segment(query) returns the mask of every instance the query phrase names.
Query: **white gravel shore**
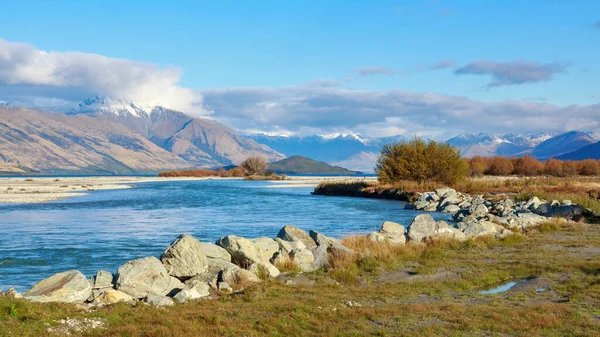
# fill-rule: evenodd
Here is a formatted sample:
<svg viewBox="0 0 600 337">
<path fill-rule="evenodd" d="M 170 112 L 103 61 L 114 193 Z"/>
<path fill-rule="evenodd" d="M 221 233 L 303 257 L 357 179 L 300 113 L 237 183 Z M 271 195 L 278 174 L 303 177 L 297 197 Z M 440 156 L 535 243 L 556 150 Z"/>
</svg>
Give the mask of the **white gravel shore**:
<svg viewBox="0 0 600 337">
<path fill-rule="evenodd" d="M 130 177 L 108 176 L 106 177 L 62 177 L 58 178 L 40 177 L 20 177 L 0 178 L 0 203 L 40 203 L 73 197 L 84 196 L 97 190 L 107 190 L 133 188 L 136 183 L 168 181 L 177 181 L 220 179 L 241 179 L 239 178 L 219 178 L 213 177 L 193 178 Z M 310 187 L 317 186 L 320 182 L 347 181 L 363 180 L 363 177 L 327 177 L 299 176 L 297 177 L 289 177 L 289 180 L 281 181 L 272 181 L 272 188 Z M 376 178 L 367 177 L 368 181 Z"/>
</svg>

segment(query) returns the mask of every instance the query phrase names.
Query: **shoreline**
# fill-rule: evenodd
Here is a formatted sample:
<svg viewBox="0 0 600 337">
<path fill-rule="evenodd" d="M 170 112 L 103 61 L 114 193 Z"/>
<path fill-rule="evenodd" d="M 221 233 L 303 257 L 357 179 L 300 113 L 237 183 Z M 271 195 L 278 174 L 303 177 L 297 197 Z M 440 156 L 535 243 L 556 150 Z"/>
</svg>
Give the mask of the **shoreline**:
<svg viewBox="0 0 600 337">
<path fill-rule="evenodd" d="M 78 176 L 76 177 L 6 177 L 0 178 L 0 204 L 34 204 L 60 200 L 75 197 L 85 196 L 99 190 L 113 190 L 135 188 L 133 184 L 172 181 L 222 180 L 243 180 L 243 178 L 219 177 L 174 177 L 122 176 Z M 273 184 L 266 188 L 304 188 L 315 187 L 323 182 L 336 182 L 357 181 L 356 177 L 344 176 L 329 177 L 325 176 L 295 176 L 283 181 L 265 181 Z"/>
</svg>

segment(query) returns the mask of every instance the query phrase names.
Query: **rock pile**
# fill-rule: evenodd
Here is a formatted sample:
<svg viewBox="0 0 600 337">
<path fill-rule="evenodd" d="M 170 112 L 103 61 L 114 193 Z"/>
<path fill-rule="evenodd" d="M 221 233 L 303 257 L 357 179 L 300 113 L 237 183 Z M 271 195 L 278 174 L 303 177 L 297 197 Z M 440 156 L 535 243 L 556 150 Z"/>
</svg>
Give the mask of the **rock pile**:
<svg viewBox="0 0 600 337">
<path fill-rule="evenodd" d="M 24 298 L 31 301 L 44 302 L 88 303 L 92 305 L 103 305 L 121 302 L 132 302 L 141 300 L 156 306 L 170 306 L 174 304 L 207 297 L 213 292 L 222 292 L 227 293 L 251 284 L 260 283 L 262 278 L 275 278 L 281 273 L 274 264 L 289 263 L 296 265 L 301 271 L 310 272 L 326 266 L 329 261 L 329 253 L 355 253 L 335 240 L 314 231 L 306 232 L 295 226 L 284 226 L 275 239 L 264 238 L 249 239 L 233 235 L 220 238 L 215 244 L 201 242 L 191 235 L 183 234 L 177 238 L 168 246 L 159 259 L 155 257 L 147 257 L 129 261 L 118 268 L 116 274 L 101 270 L 88 280 L 81 272 L 75 270 L 59 273 L 39 282 L 21 296 L 13 287 L 1 295 L 13 298 Z"/>
</svg>

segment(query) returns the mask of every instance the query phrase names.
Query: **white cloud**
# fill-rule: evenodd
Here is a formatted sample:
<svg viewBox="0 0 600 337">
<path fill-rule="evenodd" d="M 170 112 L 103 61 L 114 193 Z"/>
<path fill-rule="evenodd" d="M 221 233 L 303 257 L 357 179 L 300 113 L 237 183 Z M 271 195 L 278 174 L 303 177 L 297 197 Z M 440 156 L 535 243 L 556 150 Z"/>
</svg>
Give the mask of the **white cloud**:
<svg viewBox="0 0 600 337">
<path fill-rule="evenodd" d="M 142 105 L 159 105 L 196 114 L 207 114 L 201 107 L 202 97 L 198 92 L 177 85 L 181 75 L 181 69 L 174 67 L 160 67 L 151 63 L 138 62 L 119 58 L 112 58 L 96 54 L 76 52 L 61 52 L 40 50 L 29 44 L 8 42 L 0 38 L 0 83 L 4 93 L 15 92 L 20 94 L 7 99 L 33 102 L 42 99 L 59 99 L 76 101 L 95 95 L 109 95 L 127 99 Z"/>
</svg>

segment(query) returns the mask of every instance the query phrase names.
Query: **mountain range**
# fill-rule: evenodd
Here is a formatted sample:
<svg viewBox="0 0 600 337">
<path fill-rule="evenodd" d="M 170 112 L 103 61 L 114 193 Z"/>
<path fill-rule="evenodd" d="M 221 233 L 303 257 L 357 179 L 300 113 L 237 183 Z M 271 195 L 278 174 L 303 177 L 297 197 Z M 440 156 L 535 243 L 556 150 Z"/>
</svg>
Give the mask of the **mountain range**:
<svg viewBox="0 0 600 337">
<path fill-rule="evenodd" d="M 283 155 L 263 145 L 241 136 L 232 129 L 212 120 L 191 117 L 181 112 L 159 107 L 142 107 L 113 97 L 99 96 L 84 101 L 76 108 L 66 114 L 33 110 L 8 105 L 0 107 L 0 161 L 12 164 L 31 172 L 42 172 L 50 174 L 65 173 L 89 174 L 93 173 L 114 174 L 153 172 L 165 169 L 177 169 L 194 167 L 211 168 L 239 163 L 249 156 L 260 155 L 271 161 L 282 159 Z"/>
<path fill-rule="evenodd" d="M 313 135 L 305 137 L 256 134 L 243 136 L 234 130 L 214 120 L 189 116 L 184 113 L 159 106 L 142 106 L 111 96 L 98 96 L 86 100 L 67 113 L 40 111 L 36 109 L 19 107 L 9 103 L 0 104 L 0 172 L 39 172 L 47 174 L 115 174 L 150 173 L 166 169 L 201 168 L 213 168 L 238 164 L 249 156 L 264 156 L 270 163 L 293 156 L 301 156 L 356 171 L 371 173 L 383 144 L 406 141 L 405 137 L 366 138 L 356 134 Z M 510 157 L 532 155 L 541 160 L 552 158 L 571 159 L 600 158 L 600 147 L 594 134 L 572 131 L 565 133 L 493 134 L 487 133 L 461 134 L 446 141 L 459 148 L 464 157 L 498 155 Z"/>
</svg>

